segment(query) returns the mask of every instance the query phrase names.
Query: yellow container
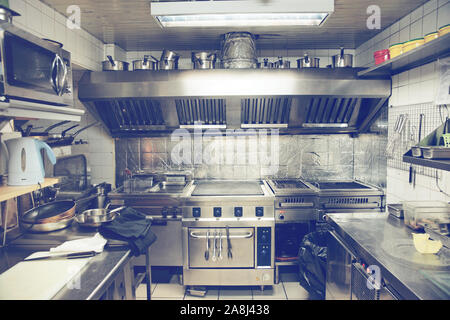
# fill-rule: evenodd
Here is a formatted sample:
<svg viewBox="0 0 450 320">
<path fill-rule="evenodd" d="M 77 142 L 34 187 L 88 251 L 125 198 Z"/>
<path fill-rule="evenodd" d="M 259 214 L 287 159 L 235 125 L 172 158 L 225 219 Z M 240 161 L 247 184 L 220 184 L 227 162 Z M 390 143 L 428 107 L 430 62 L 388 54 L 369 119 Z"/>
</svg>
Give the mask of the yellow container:
<svg viewBox="0 0 450 320">
<path fill-rule="evenodd" d="M 425 42 L 424 38 L 420 38 L 418 39 L 414 39 L 404 43 L 403 46 L 403 53 L 409 52 L 410 51 L 424 44 Z"/>
<path fill-rule="evenodd" d="M 402 54 L 403 52 L 403 43 L 398 43 L 400 44 L 396 44 L 389 47 L 390 54 L 390 58 L 392 59 Z"/>
<path fill-rule="evenodd" d="M 450 32 L 450 24 L 446 25 L 440 28 L 439 31 L 439 36 L 442 36 Z"/>
<path fill-rule="evenodd" d="M 425 41 L 425 43 L 427 43 L 433 40 L 438 38 L 439 36 L 439 32 L 435 31 L 437 32 L 428 33 L 430 34 L 425 35 L 424 39 Z"/>
</svg>

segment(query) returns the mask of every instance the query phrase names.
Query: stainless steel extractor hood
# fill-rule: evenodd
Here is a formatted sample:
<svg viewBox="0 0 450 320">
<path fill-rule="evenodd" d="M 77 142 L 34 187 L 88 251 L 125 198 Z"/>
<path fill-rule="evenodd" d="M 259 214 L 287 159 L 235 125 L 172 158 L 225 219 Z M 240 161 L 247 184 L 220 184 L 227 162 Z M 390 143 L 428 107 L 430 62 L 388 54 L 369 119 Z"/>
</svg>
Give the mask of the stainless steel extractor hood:
<svg viewBox="0 0 450 320">
<path fill-rule="evenodd" d="M 386 78 L 372 79 L 361 79 L 356 76 L 359 69 L 233 69 L 109 72 L 88 72 L 81 78 L 79 85 L 79 98 L 103 123 L 113 137 L 160 134 L 179 128 L 216 128 L 220 129 L 279 128 L 281 133 L 303 134 L 358 133 L 367 132 L 370 126 L 377 117 L 391 94 L 391 80 Z"/>
</svg>

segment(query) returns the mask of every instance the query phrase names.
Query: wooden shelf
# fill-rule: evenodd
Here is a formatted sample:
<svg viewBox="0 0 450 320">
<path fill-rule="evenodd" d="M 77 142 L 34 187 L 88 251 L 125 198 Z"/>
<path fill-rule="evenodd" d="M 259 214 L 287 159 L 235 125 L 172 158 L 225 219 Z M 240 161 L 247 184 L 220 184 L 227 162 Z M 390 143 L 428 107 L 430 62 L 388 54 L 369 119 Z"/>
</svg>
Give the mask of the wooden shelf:
<svg viewBox="0 0 450 320">
<path fill-rule="evenodd" d="M 8 200 L 22 195 L 30 193 L 34 191 L 39 190 L 40 186 L 38 185 L 30 185 L 28 186 L 1 186 L 0 189 L 0 202 Z M 42 188 L 51 186 L 55 184 L 59 183 L 59 178 L 46 178 L 42 184 L 41 185 Z"/>
<path fill-rule="evenodd" d="M 447 34 L 401 55 L 376 66 L 358 72 L 358 76 L 363 77 L 371 77 L 393 75 L 418 67 L 436 60 L 439 58 L 445 57 L 450 54 L 450 34 Z"/>
<path fill-rule="evenodd" d="M 403 162 L 427 167 L 441 170 L 450 171 L 450 160 L 432 159 L 427 159 L 423 158 L 413 157 L 411 151 L 410 151 L 403 156 Z"/>
</svg>

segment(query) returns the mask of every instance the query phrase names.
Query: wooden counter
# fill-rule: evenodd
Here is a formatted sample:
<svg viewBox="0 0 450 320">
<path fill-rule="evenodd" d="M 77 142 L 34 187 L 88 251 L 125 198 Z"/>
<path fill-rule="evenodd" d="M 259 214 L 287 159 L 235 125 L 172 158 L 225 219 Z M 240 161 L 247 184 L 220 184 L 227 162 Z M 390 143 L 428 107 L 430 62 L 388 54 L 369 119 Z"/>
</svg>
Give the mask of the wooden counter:
<svg viewBox="0 0 450 320">
<path fill-rule="evenodd" d="M 40 187 L 37 183 L 36 185 L 22 186 L 1 186 L 0 189 L 0 202 L 2 202 L 22 195 L 30 193 L 34 191 L 39 190 Z M 58 183 L 59 182 L 59 178 L 45 178 L 44 182 L 41 185 L 42 188 L 48 187 Z"/>
</svg>

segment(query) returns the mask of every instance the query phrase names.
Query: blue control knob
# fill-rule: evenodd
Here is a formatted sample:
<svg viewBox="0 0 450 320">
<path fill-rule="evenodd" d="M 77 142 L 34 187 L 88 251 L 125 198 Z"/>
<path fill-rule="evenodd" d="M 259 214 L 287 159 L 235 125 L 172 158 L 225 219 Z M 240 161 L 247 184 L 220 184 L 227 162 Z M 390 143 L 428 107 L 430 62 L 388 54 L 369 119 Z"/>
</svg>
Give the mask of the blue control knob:
<svg viewBox="0 0 450 320">
<path fill-rule="evenodd" d="M 234 216 L 237 217 L 242 217 L 243 215 L 243 208 L 241 207 L 235 207 L 234 210 Z"/>
<path fill-rule="evenodd" d="M 262 207 L 256 207 L 255 211 L 256 217 L 263 217 L 264 215 L 264 208 Z"/>
<path fill-rule="evenodd" d="M 222 216 L 222 208 L 218 207 L 216 207 L 213 209 L 213 213 L 214 217 L 218 218 Z"/>
<path fill-rule="evenodd" d="M 195 207 L 197 208 L 193 208 L 192 211 L 193 217 L 198 218 L 201 216 L 201 208 Z"/>
</svg>

